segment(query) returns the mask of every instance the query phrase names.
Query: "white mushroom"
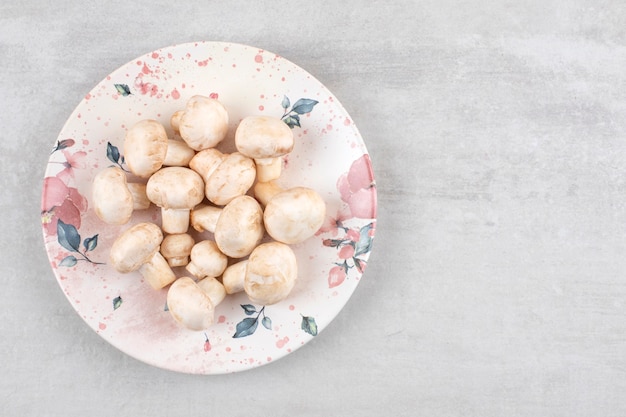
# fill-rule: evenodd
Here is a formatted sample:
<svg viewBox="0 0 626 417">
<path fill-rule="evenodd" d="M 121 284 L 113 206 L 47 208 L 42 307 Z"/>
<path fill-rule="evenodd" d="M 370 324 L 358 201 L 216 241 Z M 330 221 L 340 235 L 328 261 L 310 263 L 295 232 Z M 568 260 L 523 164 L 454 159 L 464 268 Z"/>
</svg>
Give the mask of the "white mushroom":
<svg viewBox="0 0 626 417">
<path fill-rule="evenodd" d="M 215 148 L 210 148 L 197 152 L 196 155 L 189 161 L 189 167 L 198 173 L 206 183 L 207 179 L 213 172 L 223 161 L 227 156 Z"/>
<path fill-rule="evenodd" d="M 269 242 L 257 246 L 251 253 L 247 264 L 244 281 L 244 290 L 252 302 L 263 305 L 274 304 L 286 298 L 292 290 L 295 284 L 297 276 L 297 263 L 295 255 L 291 248 L 287 245 L 277 242 Z"/>
<path fill-rule="evenodd" d="M 226 293 L 224 286 L 216 278 L 212 277 L 207 277 L 197 282 L 197 284 L 205 293 L 211 300 L 214 307 L 218 305 L 225 299 Z"/>
<path fill-rule="evenodd" d="M 281 191 L 276 184 L 267 183 L 263 185 L 257 184 L 254 190 L 261 189 L 262 200 L 266 201 L 263 218 L 266 231 L 273 239 L 286 244 L 294 244 L 302 242 L 315 234 L 323 224 L 326 213 L 326 205 L 321 196 L 315 191 L 306 187 L 296 187 Z"/>
<path fill-rule="evenodd" d="M 202 96 L 196 95 L 189 99 L 183 112 L 178 120 L 178 129 L 183 140 L 193 149 L 197 151 L 214 147 L 224 139 L 228 130 L 228 124 L 229 120 L 228 113 L 224 106 L 217 100 Z"/>
<path fill-rule="evenodd" d="M 167 167 L 161 169 L 151 176 L 148 181 L 146 190 L 148 198 L 156 205 L 161 207 L 162 223 L 163 232 L 174 234 L 177 233 L 187 233 L 189 225 L 190 210 L 204 199 L 204 185 L 201 177 L 194 171 L 185 167 Z"/>
<path fill-rule="evenodd" d="M 194 238 L 190 235 L 186 233 L 182 233 L 178 234 L 172 234 L 165 236 L 161 244 L 160 251 L 163 256 L 171 267 L 175 267 L 186 266 L 189 262 L 189 257 L 192 249 L 195 243 Z"/>
<path fill-rule="evenodd" d="M 169 312 L 176 322 L 188 329 L 196 331 L 205 330 L 211 326 L 214 322 L 214 306 L 209 296 L 189 277 L 181 277 L 172 283 L 167 293 L 167 304 Z"/>
<path fill-rule="evenodd" d="M 232 258 L 241 258 L 249 255 L 256 246 L 261 242 L 264 233 L 263 222 L 263 212 L 258 202 L 250 196 L 244 195 L 234 199 L 224 207 L 215 227 L 214 235 L 215 241 L 221 252 Z"/>
<path fill-rule="evenodd" d="M 211 240 L 203 240 L 203 241 L 196 243 L 191 250 L 190 256 L 191 260 L 186 267 L 187 271 L 198 278 L 211 277 L 218 277 L 223 273 L 228 263 L 228 259 L 226 255 L 222 253 L 215 242 Z"/>
<path fill-rule="evenodd" d="M 179 110 L 175 112 L 174 112 L 170 118 L 170 125 L 174 133 L 174 134 L 179 135 L 179 131 L 180 119 L 182 115 L 184 112 L 183 110 Z"/>
<path fill-rule="evenodd" d="M 149 208 L 151 203 L 147 196 L 146 191 L 146 184 L 140 183 L 131 182 L 127 182 L 127 187 L 132 196 L 134 210 L 144 210 Z"/>
<path fill-rule="evenodd" d="M 206 231 L 214 233 L 220 215 L 223 209 L 217 207 L 204 204 L 200 204 L 191 210 L 190 218 L 191 226 L 198 232 L 202 232 Z"/>
<path fill-rule="evenodd" d="M 100 171 L 94 178 L 92 185 L 92 202 L 94 210 L 97 216 L 107 224 L 121 225 L 128 223 L 134 210 L 137 209 L 146 209 L 150 204 L 145 195 L 145 185 L 139 184 L 128 184 L 126 175 L 123 170 L 118 167 L 109 167 Z"/>
<path fill-rule="evenodd" d="M 237 152 L 230 154 L 224 154 L 215 148 L 211 148 L 200 151 L 196 154 L 189 163 L 189 167 L 195 171 L 201 176 L 205 183 L 205 194 L 208 200 L 217 205 L 223 206 L 229 202 L 234 198 L 245 194 L 252 186 L 256 177 L 256 168 L 253 160 Z"/>
<path fill-rule="evenodd" d="M 244 284 L 245 276 L 248 260 L 246 259 L 231 265 L 227 267 L 223 273 L 222 278 L 222 282 L 224 287 L 227 294 L 234 294 L 240 292 L 244 290 Z"/>
<path fill-rule="evenodd" d="M 163 162 L 163 166 L 188 166 L 192 158 L 195 156 L 196 152 L 187 145 L 184 141 L 180 140 L 172 139 L 168 139 L 168 143 L 167 150 L 165 158 Z"/>
<path fill-rule="evenodd" d="M 254 159 L 257 169 L 257 175 L 258 181 L 265 182 L 277 179 L 280 175 L 282 167 L 282 156 L 292 151 L 294 144 L 294 140 L 293 133 L 287 124 L 277 118 L 265 116 L 248 116 L 241 121 L 236 130 L 235 135 L 235 142 L 237 150 L 244 155 Z"/>
<path fill-rule="evenodd" d="M 120 273 L 129 273 L 138 270 L 153 288 L 158 289 L 162 288 L 168 285 L 177 278 L 159 251 L 159 246 L 163 239 L 163 235 L 159 227 L 152 223 L 138 223 L 121 234 L 113 243 L 110 252 L 110 261 L 113 267 Z"/>
<path fill-rule="evenodd" d="M 254 161 L 238 152 L 235 152 L 227 155 L 221 163 L 205 178 L 205 194 L 208 200 L 217 205 L 226 205 L 235 198 L 244 195 L 252 186 L 255 180 L 256 174 L 256 170 Z"/>
<path fill-rule="evenodd" d="M 168 144 L 168 139 L 166 131 L 162 124 L 155 120 L 146 119 L 138 122 L 127 131 L 124 142 L 124 158 L 131 172 L 140 177 L 147 178 L 155 172 L 160 169 L 166 156 Z"/>
</svg>

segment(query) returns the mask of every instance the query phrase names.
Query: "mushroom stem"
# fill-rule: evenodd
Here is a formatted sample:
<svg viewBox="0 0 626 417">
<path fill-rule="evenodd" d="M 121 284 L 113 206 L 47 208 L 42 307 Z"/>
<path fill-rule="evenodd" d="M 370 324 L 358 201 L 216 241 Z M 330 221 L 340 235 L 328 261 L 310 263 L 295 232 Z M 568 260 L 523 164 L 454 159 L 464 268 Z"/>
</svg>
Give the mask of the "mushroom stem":
<svg viewBox="0 0 626 417">
<path fill-rule="evenodd" d="M 226 295 L 225 289 L 223 285 L 216 278 L 212 277 L 207 277 L 197 282 L 197 284 L 205 293 L 211 300 L 214 307 L 220 304 L 224 299 Z"/>
<path fill-rule="evenodd" d="M 154 256 L 146 263 L 139 268 L 139 271 L 147 282 L 155 289 L 161 289 L 175 281 L 176 277 L 169 265 L 167 261 L 159 252 L 155 252 Z"/>
<path fill-rule="evenodd" d="M 165 166 L 188 166 L 190 161 L 195 155 L 195 151 L 188 146 L 184 141 L 180 140 L 168 139 L 168 145 L 165 157 L 163 164 Z"/>
<path fill-rule="evenodd" d="M 276 195 L 285 190 L 274 181 L 270 181 L 268 182 L 259 182 L 254 185 L 253 192 L 255 197 L 264 208 L 272 198 Z"/>
<path fill-rule="evenodd" d="M 146 185 L 141 183 L 127 183 L 127 187 L 130 192 L 132 196 L 134 210 L 139 210 L 148 209 L 151 203 L 146 194 Z"/>
<path fill-rule="evenodd" d="M 176 234 L 185 233 L 188 231 L 190 219 L 190 209 L 175 209 L 161 208 L 161 212 L 162 228 L 164 232 L 171 234 Z"/>
<path fill-rule="evenodd" d="M 201 204 L 191 211 L 190 218 L 191 226 L 200 233 L 206 231 L 214 233 L 220 215 L 223 209 L 217 207 Z"/>
<path fill-rule="evenodd" d="M 282 157 L 275 157 L 273 158 L 262 158 L 254 159 L 256 166 L 256 178 L 258 182 L 267 182 L 275 180 L 279 178 L 281 174 L 282 170 Z"/>
<path fill-rule="evenodd" d="M 248 263 L 248 259 L 240 261 L 227 267 L 222 276 L 222 282 L 224 287 L 227 294 L 234 294 L 240 292 L 244 290 L 244 283 L 246 270 Z"/>
</svg>

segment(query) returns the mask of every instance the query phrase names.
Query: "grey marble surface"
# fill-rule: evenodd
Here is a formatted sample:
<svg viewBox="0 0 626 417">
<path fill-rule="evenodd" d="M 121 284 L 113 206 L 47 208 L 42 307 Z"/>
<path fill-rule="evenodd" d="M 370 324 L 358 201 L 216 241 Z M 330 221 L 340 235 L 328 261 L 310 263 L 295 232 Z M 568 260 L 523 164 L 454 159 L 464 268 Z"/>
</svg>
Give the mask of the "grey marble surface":
<svg viewBox="0 0 626 417">
<path fill-rule="evenodd" d="M 1 163 L 0 306 L 0 416 L 385 416 L 622 416 L 626 414 L 626 40 L 626 9 L 622 1 L 472 1 L 212 2 L 86 2 L 52 1 L 3 2 L 0 6 Z M 360 129 L 373 159 L 379 194 L 378 232 L 368 271 L 347 306 L 322 334 L 304 347 L 271 365 L 232 375 L 201 377 L 168 372 L 145 365 L 116 350 L 86 326 L 64 297 L 48 265 L 40 228 L 40 197 L 44 167 L 59 130 L 82 96 L 111 71 L 135 57 L 164 46 L 196 40 L 223 40 L 253 45 L 282 55 L 315 75 L 340 99 Z"/>
</svg>

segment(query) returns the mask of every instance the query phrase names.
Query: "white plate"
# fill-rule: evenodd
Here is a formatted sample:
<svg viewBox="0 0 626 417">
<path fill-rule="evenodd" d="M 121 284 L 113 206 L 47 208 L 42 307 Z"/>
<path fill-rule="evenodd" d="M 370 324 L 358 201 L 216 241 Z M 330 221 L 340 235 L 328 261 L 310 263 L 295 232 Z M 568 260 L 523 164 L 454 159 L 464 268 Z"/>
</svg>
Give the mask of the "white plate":
<svg viewBox="0 0 626 417">
<path fill-rule="evenodd" d="M 145 363 L 174 371 L 199 374 L 219 374 L 245 370 L 272 362 L 297 349 L 319 334 L 340 311 L 356 288 L 368 261 L 375 229 L 376 190 L 369 157 L 363 141 L 351 118 L 331 92 L 307 72 L 276 54 L 253 47 L 230 43 L 200 42 L 163 48 L 137 58 L 110 74 L 88 93 L 68 119 L 52 149 L 45 175 L 42 199 L 42 224 L 45 243 L 52 268 L 63 291 L 77 312 L 94 331 L 120 350 Z M 169 115 L 183 107 L 187 99 L 196 94 L 217 97 L 229 111 L 231 123 L 228 137 L 220 147 L 224 151 L 233 151 L 233 131 L 244 116 L 259 114 L 281 117 L 293 127 L 296 143 L 294 151 L 285 158 L 285 169 L 280 180 L 284 187 L 300 185 L 313 188 L 323 196 L 327 205 L 328 221 L 314 238 L 293 247 L 298 259 L 299 276 L 296 286 L 287 300 L 265 307 L 251 304 L 244 294 L 230 296 L 216 308 L 216 324 L 205 332 L 188 331 L 177 325 L 165 309 L 166 290 L 153 291 L 138 273 L 120 274 L 107 264 L 110 245 L 121 232 L 136 222 L 147 220 L 159 221 L 157 208 L 136 213 L 128 226 L 107 226 L 95 216 L 90 204 L 92 179 L 104 166 L 119 165 L 126 169 L 123 159 L 123 139 L 127 128 L 141 119 L 155 118 L 169 128 Z"/>
</svg>

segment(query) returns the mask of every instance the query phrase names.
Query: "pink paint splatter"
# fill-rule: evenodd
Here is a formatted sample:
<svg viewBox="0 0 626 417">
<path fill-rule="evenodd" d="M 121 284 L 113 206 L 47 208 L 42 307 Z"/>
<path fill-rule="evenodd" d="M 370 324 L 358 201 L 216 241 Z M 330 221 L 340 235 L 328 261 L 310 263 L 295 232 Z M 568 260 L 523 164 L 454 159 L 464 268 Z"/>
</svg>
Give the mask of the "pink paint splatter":
<svg viewBox="0 0 626 417">
<path fill-rule="evenodd" d="M 224 323 L 226 319 L 227 318 L 223 315 L 220 315 L 218 318 L 217 324 L 218 323 Z"/>
<path fill-rule="evenodd" d="M 203 67 L 203 66 L 207 66 L 208 64 L 208 59 L 207 59 L 203 61 L 199 61 L 198 64 L 198 66 Z"/>
<path fill-rule="evenodd" d="M 283 348 L 289 341 L 289 337 L 285 336 L 284 338 L 278 340 L 276 343 L 277 348 Z"/>
<path fill-rule="evenodd" d="M 293 305 L 289 305 L 289 310 L 291 311 L 295 310 L 295 306 Z"/>
<path fill-rule="evenodd" d="M 264 110 L 264 106 L 263 105 L 259 105 L 258 107 L 259 111 L 263 111 Z"/>
<path fill-rule="evenodd" d="M 171 94 L 172 98 L 177 100 L 178 99 L 180 98 L 180 92 L 179 94 L 178 90 L 174 89 L 175 90 L 172 90 Z"/>
<path fill-rule="evenodd" d="M 261 63 L 263 62 L 263 58 L 261 54 L 257 54 L 254 59 L 256 63 Z"/>
<path fill-rule="evenodd" d="M 142 68 L 142 73 L 147 74 L 153 73 L 152 72 L 152 70 L 147 66 L 148 65 L 144 63 L 143 67 Z"/>
<path fill-rule="evenodd" d="M 101 330 L 105 330 L 107 326 L 106 325 L 105 323 L 100 322 L 99 325 L 99 329 Z"/>
<path fill-rule="evenodd" d="M 209 97 L 212 99 L 217 99 L 219 98 L 219 94 L 214 92 L 210 93 Z"/>
<path fill-rule="evenodd" d="M 157 59 L 159 56 L 160 55 L 156 52 L 153 52 L 151 56 L 153 59 Z"/>
<path fill-rule="evenodd" d="M 351 123 L 351 121 L 347 116 L 344 121 L 344 125 L 347 126 L 349 126 Z"/>
<path fill-rule="evenodd" d="M 85 100 L 88 100 L 92 97 L 90 93 L 87 93 L 85 96 Z"/>
</svg>

